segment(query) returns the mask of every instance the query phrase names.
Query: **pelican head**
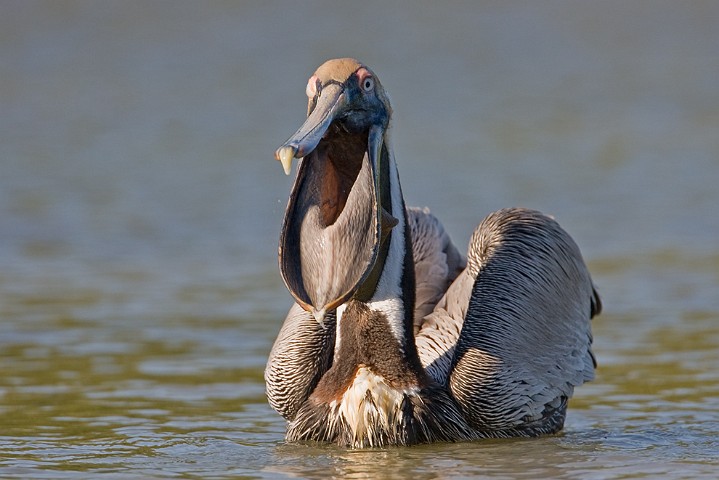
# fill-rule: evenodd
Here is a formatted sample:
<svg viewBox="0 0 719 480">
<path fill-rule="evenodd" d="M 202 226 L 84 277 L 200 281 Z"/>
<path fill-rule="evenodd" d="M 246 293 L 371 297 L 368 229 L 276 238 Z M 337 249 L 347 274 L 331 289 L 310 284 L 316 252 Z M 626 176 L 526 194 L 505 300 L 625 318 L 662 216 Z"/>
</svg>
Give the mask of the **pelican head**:
<svg viewBox="0 0 719 480">
<path fill-rule="evenodd" d="M 288 175 L 293 157 L 301 159 L 286 211 L 280 237 L 279 254 L 280 269 L 285 284 L 300 306 L 311 313 L 321 324 L 325 313 L 336 308 L 358 292 L 372 274 L 384 235 L 397 222 L 383 207 L 388 197 L 385 173 L 388 151 L 385 144 L 391 109 L 387 96 L 373 72 L 357 60 L 344 58 L 327 61 L 309 78 L 306 90 L 308 98 L 308 115 L 302 126 L 274 153 Z"/>
</svg>

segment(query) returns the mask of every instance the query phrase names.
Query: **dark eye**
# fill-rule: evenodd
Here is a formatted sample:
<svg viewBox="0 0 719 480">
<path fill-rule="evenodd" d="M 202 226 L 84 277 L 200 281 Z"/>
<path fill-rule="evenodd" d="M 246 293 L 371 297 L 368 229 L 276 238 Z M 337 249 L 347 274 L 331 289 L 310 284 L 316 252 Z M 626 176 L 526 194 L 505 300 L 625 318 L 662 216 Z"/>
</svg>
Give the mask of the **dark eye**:
<svg viewBox="0 0 719 480">
<path fill-rule="evenodd" d="M 375 85 L 374 79 L 371 77 L 367 77 L 362 80 L 362 88 L 365 92 L 369 92 L 370 91 L 374 88 L 374 83 Z"/>
</svg>

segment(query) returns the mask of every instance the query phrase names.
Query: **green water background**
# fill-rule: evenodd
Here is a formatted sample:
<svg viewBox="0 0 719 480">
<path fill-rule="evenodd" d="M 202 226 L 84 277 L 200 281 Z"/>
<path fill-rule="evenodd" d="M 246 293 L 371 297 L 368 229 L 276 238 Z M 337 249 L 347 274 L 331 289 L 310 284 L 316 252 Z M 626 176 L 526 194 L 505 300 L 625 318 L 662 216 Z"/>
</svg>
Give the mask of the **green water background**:
<svg viewBox="0 0 719 480">
<path fill-rule="evenodd" d="M 630 478 L 715 478 L 719 467 L 719 88 L 719 5 L 715 2 L 353 2 L 176 2 L 3 1 L 0 18 L 0 478 L 8 478 Z M 598 379 L 576 391 L 563 435 L 547 438 L 357 451 L 283 444 L 284 422 L 265 403 L 261 370 L 290 301 L 277 272 L 276 244 L 290 182 L 273 159 L 273 150 L 295 130 L 305 114 L 305 80 L 327 57 L 358 56 L 378 73 L 394 104 L 393 141 L 408 205 L 430 206 L 459 245 L 465 245 L 474 226 L 491 210 L 508 206 L 530 206 L 554 215 L 578 241 L 604 300 L 605 312 L 594 321 Z"/>
</svg>

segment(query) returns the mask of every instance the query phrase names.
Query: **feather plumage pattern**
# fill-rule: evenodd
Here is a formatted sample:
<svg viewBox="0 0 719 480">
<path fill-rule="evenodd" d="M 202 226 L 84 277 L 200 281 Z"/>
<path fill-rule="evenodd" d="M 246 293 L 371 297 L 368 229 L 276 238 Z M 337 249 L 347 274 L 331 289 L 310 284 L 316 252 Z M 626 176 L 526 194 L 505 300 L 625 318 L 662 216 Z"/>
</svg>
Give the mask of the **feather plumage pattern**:
<svg viewBox="0 0 719 480">
<path fill-rule="evenodd" d="M 562 429 L 573 388 L 593 379 L 596 363 L 592 350 L 591 319 L 603 308 L 577 245 L 553 218 L 533 210 L 517 208 L 499 210 L 488 215 L 474 231 L 465 257 L 457 250 L 441 223 L 426 208 L 405 208 L 388 134 L 391 111 L 388 98 L 372 71 L 353 58 L 327 61 L 308 82 L 309 111 L 307 121 L 276 153 L 286 169 L 294 156 L 310 156 L 311 160 L 302 160 L 286 215 L 280 247 L 280 263 L 283 279 L 298 303 L 291 308 L 272 349 L 265 373 L 268 401 L 288 421 L 287 440 L 329 442 L 353 448 L 552 434 Z M 346 227 L 359 217 L 368 228 Z"/>
</svg>

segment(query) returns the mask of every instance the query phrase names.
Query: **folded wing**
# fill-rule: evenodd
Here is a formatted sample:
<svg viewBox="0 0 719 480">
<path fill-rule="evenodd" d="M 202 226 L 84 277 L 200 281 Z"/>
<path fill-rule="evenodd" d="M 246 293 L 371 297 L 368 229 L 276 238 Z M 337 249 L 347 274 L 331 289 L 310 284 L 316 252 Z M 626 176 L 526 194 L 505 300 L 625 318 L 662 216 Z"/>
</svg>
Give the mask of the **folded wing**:
<svg viewBox="0 0 719 480">
<path fill-rule="evenodd" d="M 466 269 L 456 278 L 432 313 L 424 317 L 417 338 L 418 351 L 427 372 L 439 383 L 448 387 L 470 424 L 480 430 L 509 431 L 530 430 L 543 434 L 562 422 L 567 399 L 572 395 L 574 387 L 593 378 L 595 363 L 591 348 L 590 318 L 602 308 L 578 248 L 572 239 L 553 219 L 533 210 L 505 209 L 490 214 L 476 229 L 470 242 Z"/>
</svg>

